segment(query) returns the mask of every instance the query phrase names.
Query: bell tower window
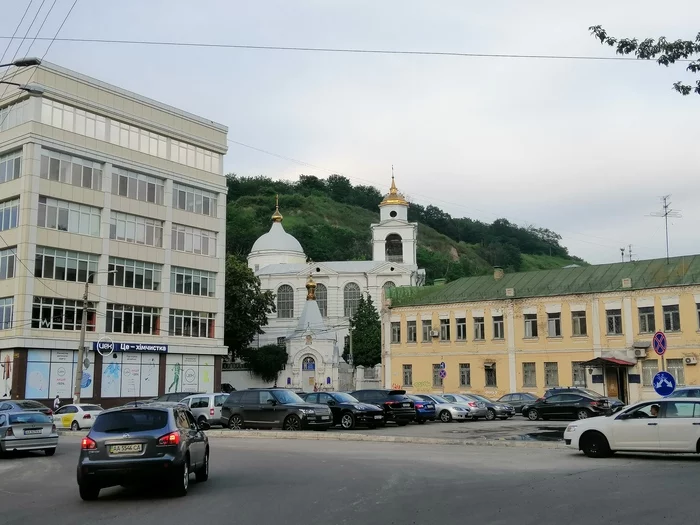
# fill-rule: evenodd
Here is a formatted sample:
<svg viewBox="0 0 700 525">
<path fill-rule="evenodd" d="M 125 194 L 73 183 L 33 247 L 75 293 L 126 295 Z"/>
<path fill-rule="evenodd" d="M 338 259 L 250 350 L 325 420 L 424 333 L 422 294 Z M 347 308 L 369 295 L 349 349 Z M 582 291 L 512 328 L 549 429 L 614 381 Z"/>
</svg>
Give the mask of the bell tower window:
<svg viewBox="0 0 700 525">
<path fill-rule="evenodd" d="M 387 236 L 385 242 L 385 260 L 389 262 L 403 263 L 403 244 L 402 239 L 400 235 L 394 233 Z"/>
</svg>

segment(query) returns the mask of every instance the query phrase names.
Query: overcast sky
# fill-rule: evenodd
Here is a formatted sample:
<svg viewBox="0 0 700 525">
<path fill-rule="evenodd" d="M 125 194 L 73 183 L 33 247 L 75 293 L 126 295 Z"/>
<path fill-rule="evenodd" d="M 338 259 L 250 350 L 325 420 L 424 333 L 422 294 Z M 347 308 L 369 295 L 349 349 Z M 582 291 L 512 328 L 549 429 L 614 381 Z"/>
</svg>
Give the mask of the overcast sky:
<svg viewBox="0 0 700 525">
<path fill-rule="evenodd" d="M 660 208 L 659 196 L 672 193 L 673 206 L 684 214 L 670 223 L 671 255 L 699 253 L 700 156 L 698 118 L 700 95 L 683 97 L 670 89 L 675 80 L 694 81 L 681 64 L 668 68 L 645 62 L 443 57 L 173 47 L 55 42 L 45 59 L 228 125 L 230 139 L 317 166 L 313 168 L 230 143 L 225 172 L 294 179 L 301 173 L 322 177 L 339 172 L 358 184 L 372 184 L 386 191 L 393 163 L 398 185 L 415 203 L 437 205 L 452 214 L 491 222 L 497 217 L 557 230 L 570 252 L 596 264 L 620 260 L 620 247 L 630 244 L 637 259 L 665 256 L 663 220 L 647 216 Z M 694 38 L 700 30 L 700 3 L 694 0 L 660 3 L 644 0 L 570 2 L 358 0 L 240 1 L 131 0 L 107 1 L 80 0 L 61 31 L 61 37 L 220 43 L 252 45 L 514 54 L 613 56 L 614 52 L 589 36 L 588 27 L 599 23 L 615 36 Z M 0 36 L 12 35 L 30 0 L 3 1 Z M 39 36 L 53 36 L 74 0 L 58 0 Z M 19 55 L 43 55 L 48 42 L 35 42 L 27 54 L 28 39 Z M 18 35 L 23 36 L 42 1 L 34 0 Z M 29 36 L 33 36 L 54 0 L 47 0 Z M 0 40 L 1 52 L 9 40 Z"/>
</svg>

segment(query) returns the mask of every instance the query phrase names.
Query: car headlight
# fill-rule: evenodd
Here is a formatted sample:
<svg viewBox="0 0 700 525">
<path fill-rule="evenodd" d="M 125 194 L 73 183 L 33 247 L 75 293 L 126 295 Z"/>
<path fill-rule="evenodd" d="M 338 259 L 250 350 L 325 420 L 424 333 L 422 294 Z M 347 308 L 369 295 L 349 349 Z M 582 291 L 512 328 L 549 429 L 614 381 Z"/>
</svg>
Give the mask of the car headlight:
<svg viewBox="0 0 700 525">
<path fill-rule="evenodd" d="M 577 429 L 577 425 L 575 424 L 571 424 L 566 428 L 566 432 L 575 432 Z"/>
<path fill-rule="evenodd" d="M 300 412 L 306 415 L 315 415 L 315 410 L 313 409 L 307 409 L 304 408 L 300 409 Z"/>
<path fill-rule="evenodd" d="M 353 407 L 358 410 L 363 411 L 365 410 L 365 407 L 363 405 L 359 404 L 354 404 Z"/>
</svg>

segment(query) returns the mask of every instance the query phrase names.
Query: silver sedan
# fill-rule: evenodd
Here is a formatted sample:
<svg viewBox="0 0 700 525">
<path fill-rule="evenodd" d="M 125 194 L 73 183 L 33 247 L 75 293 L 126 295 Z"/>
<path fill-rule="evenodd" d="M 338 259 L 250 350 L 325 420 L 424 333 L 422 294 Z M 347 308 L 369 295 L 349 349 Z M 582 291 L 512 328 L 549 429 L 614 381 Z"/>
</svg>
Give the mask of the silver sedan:
<svg viewBox="0 0 700 525">
<path fill-rule="evenodd" d="M 56 427 L 50 417 L 40 412 L 11 412 L 0 414 L 0 452 L 43 450 L 48 456 L 52 456 L 55 452 L 58 442 L 58 435 Z"/>
<path fill-rule="evenodd" d="M 470 407 L 460 404 L 451 402 L 441 396 L 432 394 L 418 394 L 417 396 L 427 401 L 432 401 L 435 406 L 437 416 L 443 423 L 448 423 L 454 420 L 457 421 L 464 421 L 472 418 L 470 411 Z"/>
<path fill-rule="evenodd" d="M 454 394 L 443 394 L 443 397 L 450 402 L 457 404 L 460 406 L 468 407 L 470 412 L 470 418 L 475 420 L 479 418 L 486 418 L 488 414 L 488 411 L 485 403 L 461 394 L 456 393 Z"/>
</svg>

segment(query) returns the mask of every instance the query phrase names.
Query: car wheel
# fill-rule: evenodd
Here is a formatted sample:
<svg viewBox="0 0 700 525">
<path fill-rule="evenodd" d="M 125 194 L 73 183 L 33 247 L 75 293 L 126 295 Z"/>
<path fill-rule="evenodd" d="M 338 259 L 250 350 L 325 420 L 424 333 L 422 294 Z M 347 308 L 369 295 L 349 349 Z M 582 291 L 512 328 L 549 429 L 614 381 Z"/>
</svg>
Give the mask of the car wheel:
<svg viewBox="0 0 700 525">
<path fill-rule="evenodd" d="M 56 450 L 55 446 L 54 448 L 50 448 L 44 449 L 46 456 L 52 456 L 55 454 Z"/>
<path fill-rule="evenodd" d="M 228 422 L 228 426 L 230 430 L 231 429 L 239 430 L 243 428 L 243 421 L 241 417 L 241 416 L 236 414 L 236 415 L 231 416 Z"/>
<path fill-rule="evenodd" d="M 187 494 L 189 486 L 189 477 L 190 473 L 189 468 L 189 457 L 187 457 L 180 468 L 176 470 L 172 483 L 173 483 L 173 487 L 172 491 L 175 496 L 180 497 L 184 496 Z"/>
<path fill-rule="evenodd" d="M 589 418 L 591 414 L 590 413 L 588 410 L 584 409 L 580 409 L 577 413 L 577 418 L 580 420 Z"/>
<path fill-rule="evenodd" d="M 341 417 L 341 427 L 345 430 L 352 430 L 355 426 L 355 418 L 351 412 L 344 412 Z"/>
<path fill-rule="evenodd" d="M 408 425 L 408 421 L 398 421 L 396 422 L 399 427 L 402 427 Z"/>
<path fill-rule="evenodd" d="M 528 419 L 532 421 L 536 421 L 539 419 L 539 415 L 537 410 L 535 409 L 529 409 L 527 413 L 527 415 Z"/>
<path fill-rule="evenodd" d="M 492 421 L 496 419 L 496 415 L 494 410 L 492 409 L 488 409 L 487 412 L 485 419 L 489 421 Z"/>
<path fill-rule="evenodd" d="M 198 425 L 201 425 L 202 422 L 207 423 L 208 421 L 206 417 L 204 416 L 200 416 L 197 420 Z"/>
<path fill-rule="evenodd" d="M 196 472 L 196 482 L 204 482 L 208 480 L 209 476 L 209 450 L 207 449 L 205 453 L 203 464 L 201 468 Z"/>
<path fill-rule="evenodd" d="M 285 419 L 283 423 L 283 430 L 290 431 L 301 431 L 301 421 L 299 417 L 293 414 Z"/>
<path fill-rule="evenodd" d="M 83 484 L 79 484 L 79 493 L 82 500 L 87 501 L 92 501 L 97 500 L 99 496 L 100 488 L 93 486 L 87 486 Z"/>
<path fill-rule="evenodd" d="M 71 427 L 70 427 L 72 431 L 76 431 L 80 430 L 80 429 L 79 425 L 77 421 L 73 421 L 71 424 Z"/>
<path fill-rule="evenodd" d="M 600 458 L 608 456 L 611 454 L 609 444 L 604 435 L 598 432 L 590 432 L 581 437 L 580 447 L 586 456 L 593 458 Z"/>
</svg>

